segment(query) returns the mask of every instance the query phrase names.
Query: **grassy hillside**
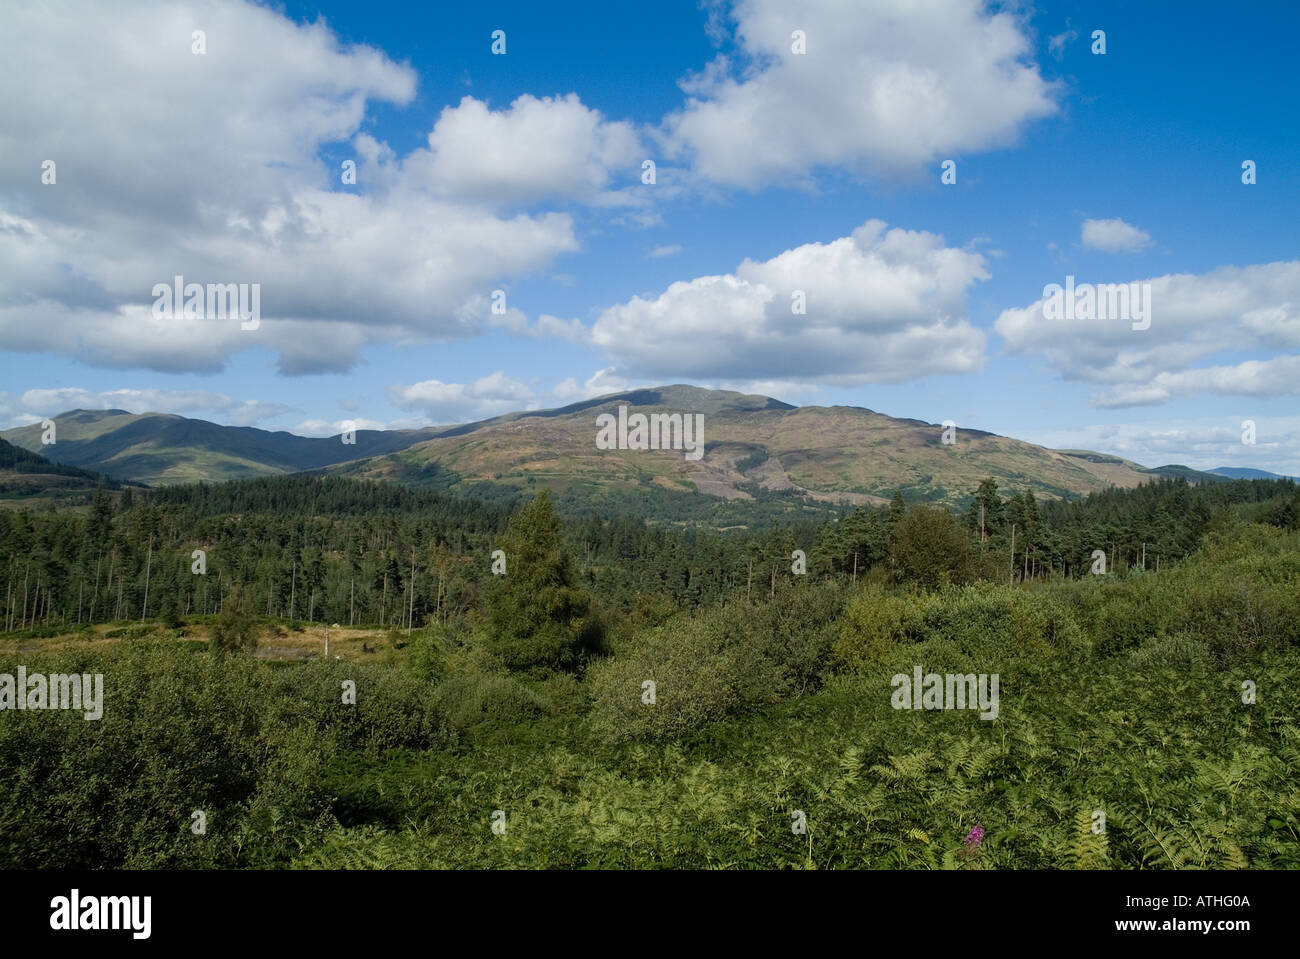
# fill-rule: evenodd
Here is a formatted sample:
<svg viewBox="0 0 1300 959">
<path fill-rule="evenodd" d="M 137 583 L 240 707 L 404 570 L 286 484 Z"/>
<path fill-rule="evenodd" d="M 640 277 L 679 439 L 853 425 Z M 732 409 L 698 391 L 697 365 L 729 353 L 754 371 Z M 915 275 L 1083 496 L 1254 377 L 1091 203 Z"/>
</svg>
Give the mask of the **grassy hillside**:
<svg viewBox="0 0 1300 959">
<path fill-rule="evenodd" d="M 471 424 L 402 431 L 357 431 L 354 443 L 218 424 L 166 414 L 74 410 L 56 417 L 57 443 L 42 448 L 39 424 L 7 431 L 9 441 L 61 464 L 102 471 L 121 478 L 152 485 L 249 478 L 303 471 L 320 471 L 505 500 L 545 485 L 566 513 L 639 513 L 682 522 L 703 522 L 718 526 L 803 514 L 814 518 L 839 505 L 883 505 L 897 488 L 908 500 L 958 504 L 984 477 L 994 477 L 1003 488 L 1029 489 L 1052 498 L 1080 495 L 1114 486 L 1131 488 L 1156 476 L 1184 476 L 1194 483 L 1221 479 L 1179 466 L 1150 470 L 1117 457 L 1085 451 L 1057 451 L 978 430 L 958 429 L 955 444 L 942 443 L 943 426 L 852 407 L 794 407 L 768 397 L 679 385 L 610 395 L 551 410 L 518 412 Z M 698 462 L 675 451 L 599 450 L 595 443 L 597 415 L 616 412 L 621 404 L 633 412 L 703 414 L 706 453 Z"/>
<path fill-rule="evenodd" d="M 38 450 L 57 463 L 101 470 L 119 477 L 153 485 L 186 482 L 237 479 L 314 469 L 355 458 L 392 452 L 432 435 L 434 431 L 356 431 L 355 444 L 343 444 L 339 436 L 324 438 L 303 437 L 283 431 L 273 432 L 247 427 L 229 427 L 169 414 L 74 410 L 54 417 L 57 442 L 41 447 L 41 426 L 37 424 L 8 431 L 3 435 L 12 443 L 29 450 Z"/>
<path fill-rule="evenodd" d="M 102 486 L 108 489 L 117 489 L 121 485 L 115 480 L 96 472 L 53 462 L 43 456 L 0 439 L 0 497 L 27 499 L 33 497 L 62 498 L 70 493 L 84 493 Z"/>
<path fill-rule="evenodd" d="M 542 483 L 557 492 L 557 499 L 617 497 L 622 490 L 653 497 L 664 492 L 698 494 L 729 501 L 749 501 L 774 494 L 831 504 L 883 505 L 897 487 L 909 501 L 958 502 L 985 477 L 992 476 L 1005 488 L 1021 488 L 1056 497 L 1084 494 L 1111 486 L 1132 487 L 1152 479 L 1152 472 L 1117 458 L 1079 451 L 1064 453 L 981 431 L 959 429 L 953 446 L 941 442 L 942 426 L 849 407 L 792 407 L 765 398 L 682 386 L 613 395 L 545 413 L 517 414 L 449 431 L 400 452 L 332 468 L 345 475 L 444 488 L 502 486 L 523 490 Z M 638 412 L 703 412 L 706 453 L 701 461 L 690 461 L 677 451 L 601 450 L 595 446 L 597 414 L 616 413 L 621 403 Z"/>
</svg>

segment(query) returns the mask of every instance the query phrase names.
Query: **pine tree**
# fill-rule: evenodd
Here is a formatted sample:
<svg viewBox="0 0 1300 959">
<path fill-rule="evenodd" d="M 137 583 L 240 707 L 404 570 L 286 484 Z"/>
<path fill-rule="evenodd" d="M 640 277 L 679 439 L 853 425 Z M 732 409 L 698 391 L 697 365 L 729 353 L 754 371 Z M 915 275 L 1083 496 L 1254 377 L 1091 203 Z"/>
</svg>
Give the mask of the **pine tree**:
<svg viewBox="0 0 1300 959">
<path fill-rule="evenodd" d="M 990 477 L 982 481 L 974 495 L 967 517 L 967 526 L 976 536 L 980 535 L 982 518 L 984 538 L 990 539 L 1003 533 L 1006 522 L 1005 508 L 995 480 Z"/>
<path fill-rule="evenodd" d="M 590 613 L 590 596 L 578 585 L 572 564 L 563 547 L 560 521 L 554 510 L 547 490 L 543 491 L 512 519 L 500 547 L 506 556 L 506 574 L 493 577 L 486 594 L 487 645 L 508 668 L 523 670 L 572 670 L 581 663 L 585 655 L 598 650 L 602 636 L 598 625 Z"/>
<path fill-rule="evenodd" d="M 899 490 L 895 488 L 888 510 L 886 524 L 891 540 L 898 526 L 905 517 L 907 512 L 906 504 Z"/>
</svg>

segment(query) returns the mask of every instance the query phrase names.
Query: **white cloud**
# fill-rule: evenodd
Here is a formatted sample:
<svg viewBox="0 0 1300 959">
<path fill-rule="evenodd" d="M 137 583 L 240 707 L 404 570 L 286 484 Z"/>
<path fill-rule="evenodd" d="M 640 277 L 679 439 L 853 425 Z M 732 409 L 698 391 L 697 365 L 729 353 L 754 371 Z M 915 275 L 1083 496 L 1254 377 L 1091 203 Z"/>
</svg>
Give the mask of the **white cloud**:
<svg viewBox="0 0 1300 959">
<path fill-rule="evenodd" d="M 589 333 L 586 327 L 577 319 L 564 320 L 547 314 L 540 314 L 535 329 L 535 335 L 551 337 L 577 343 L 588 341 Z"/>
<path fill-rule="evenodd" d="M 409 385 L 395 383 L 388 391 L 391 402 L 400 409 L 422 411 L 435 422 L 450 423 L 478 420 L 520 410 L 537 408 L 533 391 L 527 384 L 509 378 L 500 370 L 470 384 L 448 383 L 433 379 Z"/>
<path fill-rule="evenodd" d="M 25 414 L 40 418 L 50 417 L 75 409 L 99 410 L 122 409 L 132 413 L 156 412 L 207 418 L 215 416 L 227 425 L 248 426 L 279 416 L 290 408 L 283 405 L 252 400 L 237 400 L 226 394 L 200 390 L 133 389 L 129 388 L 93 391 L 73 386 L 53 389 L 29 389 L 20 396 L 17 405 Z"/>
<path fill-rule="evenodd" d="M 1082 225 L 1081 242 L 1084 248 L 1099 250 L 1111 253 L 1136 252 L 1148 247 L 1151 243 L 1150 235 L 1118 218 L 1110 219 L 1086 219 Z"/>
<path fill-rule="evenodd" d="M 1300 394 L 1300 355 L 1290 355 L 1263 361 L 1245 361 L 1239 364 L 1194 369 L 1175 373 L 1161 372 L 1148 383 L 1116 386 L 1094 398 L 1094 405 L 1102 407 L 1121 407 L 1162 404 L 1179 395 L 1188 396 L 1203 393 L 1226 395 L 1265 397 Z"/>
<path fill-rule="evenodd" d="M 144 2 L 120 5 L 70 1 L 57 7 L 23 4 L 6 9 L 6 29 L 0 32 L 0 83 L 25 95 L 0 99 L 0 285 L 0 350 L 68 355 L 101 366 L 180 372 L 219 372 L 235 352 L 261 346 L 274 351 L 285 374 L 349 370 L 369 341 L 474 336 L 490 322 L 483 297 L 510 277 L 531 274 L 578 247 L 571 215 L 552 211 L 506 215 L 454 190 L 472 187 L 464 156 L 500 135 L 502 150 L 529 149 L 518 168 L 499 150 L 480 164 L 480 187 L 504 189 L 517 200 L 606 190 L 592 202 L 614 203 L 610 165 L 627 161 L 631 148 L 627 125 L 606 123 L 572 97 L 520 101 L 498 115 L 471 100 L 445 114 L 434 132 L 437 151 L 421 150 L 404 160 L 360 129 L 373 103 L 409 104 L 415 96 L 416 74 L 370 47 L 342 45 L 325 24 L 299 25 L 268 8 L 244 2 Z M 257 331 L 242 331 L 237 320 L 154 319 L 152 288 L 180 274 L 189 282 L 260 284 L 262 324 Z M 342 186 L 339 169 L 321 158 L 327 146 L 350 143 L 357 162 L 358 185 Z M 207 55 L 191 53 L 191 30 L 206 29 Z M 57 162 L 56 185 L 39 182 L 44 159 Z"/>
<path fill-rule="evenodd" d="M 1066 46 L 1074 41 L 1078 35 L 1077 31 L 1070 29 L 1067 31 L 1051 36 L 1048 43 L 1049 52 L 1056 60 L 1062 60 Z"/>
<path fill-rule="evenodd" d="M 816 166 L 836 166 L 863 175 L 909 171 L 954 154 L 981 151 L 1013 143 L 1026 123 L 1055 112 L 1054 91 L 1030 61 L 1030 42 L 1014 15 L 1004 12 L 989 15 L 982 0 L 935 0 L 861 3 L 836 0 L 738 0 L 732 13 L 741 62 L 733 64 L 721 56 L 681 85 L 691 97 L 683 109 L 665 119 L 665 144 L 675 153 L 689 154 L 699 175 L 718 183 L 746 187 L 802 180 Z M 793 54 L 791 35 L 796 28 L 805 31 L 807 54 Z"/>
<path fill-rule="evenodd" d="M 647 253 L 647 256 L 651 258 L 662 258 L 676 255 L 682 251 L 683 247 L 680 245 L 662 245 L 654 248 Z"/>
<path fill-rule="evenodd" d="M 1279 355 L 1241 359 L 1241 353 L 1300 349 L 1300 260 L 1239 267 L 1221 267 L 1203 275 L 1173 274 L 1142 281 L 1151 284 L 1150 328 L 1134 331 L 1129 320 L 1087 320 L 1045 319 L 1042 298 L 1027 307 L 1004 310 L 994 324 L 1008 354 L 1040 354 L 1064 379 L 1097 383 L 1106 388 L 1092 398 L 1093 405 L 1109 407 L 1160 404 L 1175 396 L 1208 393 L 1227 395 L 1274 396 L 1296 393 L 1297 356 Z M 1225 363 L 1197 366 L 1221 353 L 1238 354 Z"/>
<path fill-rule="evenodd" d="M 574 377 L 568 377 L 558 382 L 552 390 L 551 395 L 558 401 L 562 403 L 566 403 L 582 396 L 581 390 Z"/>
<path fill-rule="evenodd" d="M 555 197 L 592 200 L 612 185 L 618 188 L 639 182 L 640 162 L 646 153 L 630 123 L 605 121 L 598 111 L 585 107 L 576 95 L 538 98 L 526 94 L 517 98 L 507 110 L 492 112 L 484 102 L 465 96 L 458 106 L 445 108 L 428 138 L 429 150 L 414 152 L 405 165 L 408 173 L 426 178 L 430 187 L 440 195 L 477 200 L 491 204 L 522 203 Z"/>
<path fill-rule="evenodd" d="M 1042 432 L 1021 438 L 1055 449 L 1089 449 L 1120 456 L 1147 467 L 1180 464 L 1203 470 L 1225 467 L 1244 467 L 1268 470 L 1283 475 L 1300 475 L 1300 416 L 1267 416 L 1242 405 L 1220 417 L 1085 425 L 1075 428 Z M 1242 422 L 1248 419 L 1256 423 L 1256 443 L 1242 443 Z"/>
<path fill-rule="evenodd" d="M 746 260 L 731 274 L 675 282 L 654 299 L 635 298 L 604 311 L 594 325 L 591 339 L 631 374 L 654 381 L 663 377 L 746 381 L 768 379 L 843 385 L 911 380 L 937 374 L 971 372 L 983 366 L 985 337 L 964 318 L 963 298 L 971 284 L 990 277 L 979 254 L 944 246 L 941 236 L 887 227 L 881 220 L 871 220 L 845 238 L 797 247 L 764 262 Z M 797 290 L 806 296 L 806 316 L 793 313 Z"/>
<path fill-rule="evenodd" d="M 426 418 L 410 418 L 381 421 L 362 417 L 351 419 L 328 421 L 320 419 L 309 419 L 301 422 L 290 431 L 297 435 L 311 437 L 330 437 L 338 435 L 348 430 L 395 430 L 418 429 L 432 425 L 431 421 Z"/>
<path fill-rule="evenodd" d="M 526 314 L 512 307 L 503 314 L 488 316 L 488 325 L 506 329 L 517 336 L 533 338 L 544 337 L 566 340 L 570 342 L 585 342 L 589 333 L 579 319 L 564 320 L 545 313 L 539 314 L 536 323 L 530 325 Z"/>
</svg>

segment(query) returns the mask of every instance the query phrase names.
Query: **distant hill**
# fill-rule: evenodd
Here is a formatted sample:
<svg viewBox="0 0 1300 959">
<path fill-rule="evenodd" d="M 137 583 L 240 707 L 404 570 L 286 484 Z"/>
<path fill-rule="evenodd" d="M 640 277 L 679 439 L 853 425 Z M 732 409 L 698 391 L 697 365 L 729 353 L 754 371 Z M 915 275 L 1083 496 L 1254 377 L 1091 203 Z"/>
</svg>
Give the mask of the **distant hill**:
<svg viewBox="0 0 1300 959">
<path fill-rule="evenodd" d="M 358 430 L 355 444 L 246 427 L 230 427 L 168 414 L 76 410 L 56 416 L 57 443 L 41 448 L 39 424 L 5 432 L 6 440 L 56 463 L 153 485 L 223 480 L 301 472 L 320 472 L 375 479 L 505 501 L 548 485 L 565 512 L 626 512 L 727 525 L 794 509 L 822 512 L 837 505 L 884 505 L 897 487 L 910 502 L 960 503 L 989 475 L 1005 490 L 1033 490 L 1042 497 L 1070 497 L 1112 487 L 1130 488 L 1162 476 L 1217 483 L 1232 475 L 1272 477 L 1257 470 L 1199 472 L 1177 464 L 1150 469 L 1117 456 L 1085 450 L 1054 450 L 980 430 L 957 429 L 955 445 L 942 443 L 942 425 L 894 417 L 858 407 L 798 407 L 764 396 L 676 385 L 611 394 L 549 410 L 515 412 L 474 423 L 400 431 Z M 631 412 L 704 415 L 705 456 L 697 461 L 671 450 L 597 449 L 596 417 L 616 413 L 621 405 Z"/>
<path fill-rule="evenodd" d="M 304 437 L 282 431 L 272 432 L 249 427 L 229 427 L 170 414 L 147 413 L 133 414 L 123 410 L 74 410 L 55 417 L 57 443 L 42 448 L 40 424 L 6 431 L 2 436 L 17 446 L 40 452 L 57 463 L 101 470 L 120 477 L 152 485 L 204 480 L 219 481 L 316 469 L 355 458 L 390 453 L 437 434 L 438 430 L 387 431 L 357 430 L 354 445 L 343 444 L 339 435 L 327 438 Z"/>
<path fill-rule="evenodd" d="M 781 496 L 838 504 L 885 504 L 896 487 L 909 499 L 953 503 L 968 495 L 984 477 L 993 476 L 1003 488 L 1032 489 L 1043 495 L 1063 497 L 1116 486 L 1131 487 L 1150 480 L 1154 473 L 1117 458 L 1087 451 L 1060 452 L 979 430 L 959 430 L 954 446 L 942 443 L 942 425 L 892 417 L 857 407 L 794 407 L 767 397 L 678 385 L 613 394 L 554 410 L 514 414 L 460 427 L 395 453 L 329 468 L 329 472 L 466 491 L 501 486 L 523 491 L 542 483 L 557 491 L 561 501 L 633 506 L 677 493 L 739 501 Z M 706 454 L 698 463 L 675 451 L 598 450 L 596 415 L 616 412 L 621 404 L 636 412 L 704 413 Z"/>
<path fill-rule="evenodd" d="M 1210 473 L 1230 479 L 1296 479 L 1296 477 L 1288 477 L 1263 470 L 1249 468 L 1227 467 L 1220 467 L 1209 471 Z"/>
<path fill-rule="evenodd" d="M 110 489 L 119 488 L 121 484 L 111 478 L 90 470 L 55 463 L 43 456 L 0 439 L 0 496 L 24 496 L 56 491 L 85 491 L 101 486 Z"/>
</svg>

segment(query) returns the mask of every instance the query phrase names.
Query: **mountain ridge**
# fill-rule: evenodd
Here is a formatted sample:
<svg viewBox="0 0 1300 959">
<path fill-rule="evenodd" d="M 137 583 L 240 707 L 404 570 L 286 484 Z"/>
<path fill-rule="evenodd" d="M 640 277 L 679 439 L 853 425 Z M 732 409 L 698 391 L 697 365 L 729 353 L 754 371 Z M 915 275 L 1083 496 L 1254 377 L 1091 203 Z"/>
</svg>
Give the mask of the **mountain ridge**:
<svg viewBox="0 0 1300 959">
<path fill-rule="evenodd" d="M 778 497 L 834 505 L 881 505 L 898 488 L 908 499 L 957 504 L 987 475 L 1006 488 L 1025 488 L 1050 497 L 1070 497 L 1113 486 L 1134 486 L 1160 476 L 1183 476 L 1194 482 L 1218 482 L 1226 476 L 1173 465 L 1150 469 L 1115 455 L 1083 450 L 1054 450 L 984 430 L 957 428 L 947 444 L 943 425 L 852 406 L 796 406 L 763 395 L 674 384 L 616 392 L 551 409 L 514 411 L 478 421 L 408 430 L 356 430 L 354 444 L 343 444 L 341 436 L 305 437 L 288 432 L 226 426 L 178 415 L 117 410 L 72 410 L 54 417 L 58 442 L 42 449 L 39 423 L 0 433 L 18 447 L 40 452 L 52 461 L 154 485 L 231 479 L 299 472 L 348 475 L 492 496 L 526 492 L 541 482 L 578 504 L 623 502 L 685 495 L 740 501 Z M 595 443 L 597 414 L 615 413 L 621 404 L 639 410 L 704 414 L 704 458 L 695 463 L 670 450 L 599 450 Z"/>
</svg>

